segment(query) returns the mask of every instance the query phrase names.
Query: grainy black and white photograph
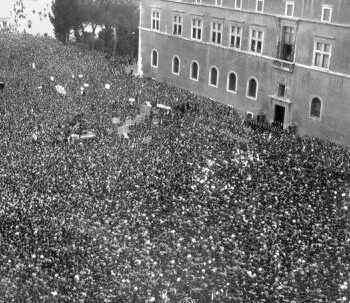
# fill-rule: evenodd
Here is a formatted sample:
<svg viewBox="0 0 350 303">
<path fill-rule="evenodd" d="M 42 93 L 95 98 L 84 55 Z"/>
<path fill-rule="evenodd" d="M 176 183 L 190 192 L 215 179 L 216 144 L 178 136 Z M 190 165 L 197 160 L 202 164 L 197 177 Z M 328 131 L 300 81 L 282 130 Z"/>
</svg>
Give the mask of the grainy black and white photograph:
<svg viewBox="0 0 350 303">
<path fill-rule="evenodd" d="M 0 0 L 0 303 L 350 303 L 350 0 Z"/>
</svg>

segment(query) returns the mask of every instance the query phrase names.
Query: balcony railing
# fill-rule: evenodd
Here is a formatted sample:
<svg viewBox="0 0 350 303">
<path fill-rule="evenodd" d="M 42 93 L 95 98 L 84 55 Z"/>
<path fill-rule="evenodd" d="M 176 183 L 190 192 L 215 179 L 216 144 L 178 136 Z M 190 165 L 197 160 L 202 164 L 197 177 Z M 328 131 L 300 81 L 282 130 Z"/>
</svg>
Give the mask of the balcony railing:
<svg viewBox="0 0 350 303">
<path fill-rule="evenodd" d="M 273 61 L 273 63 L 274 67 L 288 72 L 293 72 L 294 70 L 295 63 L 275 58 Z"/>
</svg>

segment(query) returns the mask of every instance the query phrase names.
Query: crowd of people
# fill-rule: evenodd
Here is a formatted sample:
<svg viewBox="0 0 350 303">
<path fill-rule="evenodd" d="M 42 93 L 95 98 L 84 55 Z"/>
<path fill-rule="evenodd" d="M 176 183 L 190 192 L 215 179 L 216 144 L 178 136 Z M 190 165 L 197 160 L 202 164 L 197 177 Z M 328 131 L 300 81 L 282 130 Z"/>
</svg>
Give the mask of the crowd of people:
<svg viewBox="0 0 350 303">
<path fill-rule="evenodd" d="M 242 119 L 233 108 L 147 78 L 139 78 L 124 72 L 125 60 L 119 59 L 118 73 L 102 53 L 84 52 L 72 46 L 65 46 L 53 40 L 3 33 L 0 37 L 0 80 L 6 84 L 0 98 L 0 302 L 295 302 L 350 302 L 350 153 L 347 148 L 314 138 L 300 137 L 288 132 L 256 129 Z M 114 118 L 123 123 L 128 119 L 134 119 L 140 112 L 140 105 L 148 102 L 154 107 L 142 123 L 131 126 L 128 138 L 118 135 Z M 78 120 L 80 128 L 92 130 L 96 134 L 95 138 L 73 142 L 67 140 Z M 170 113 L 155 109 L 157 103 L 171 106 Z M 55 89 L 56 84 L 63 86 L 67 94 L 61 94 Z"/>
</svg>

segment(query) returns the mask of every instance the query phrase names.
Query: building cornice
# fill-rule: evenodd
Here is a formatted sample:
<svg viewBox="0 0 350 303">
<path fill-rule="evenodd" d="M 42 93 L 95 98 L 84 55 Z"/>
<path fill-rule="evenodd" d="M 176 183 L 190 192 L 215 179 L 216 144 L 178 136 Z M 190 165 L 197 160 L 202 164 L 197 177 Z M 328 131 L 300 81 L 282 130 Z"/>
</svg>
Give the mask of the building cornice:
<svg viewBox="0 0 350 303">
<path fill-rule="evenodd" d="M 314 37 L 327 40 L 335 40 L 335 37 L 333 36 L 329 36 L 317 34 L 314 34 Z"/>
<path fill-rule="evenodd" d="M 174 13 L 183 14 L 185 14 L 185 11 L 174 9 L 170 10 Z"/>
<path fill-rule="evenodd" d="M 186 37 L 180 36 L 158 31 L 154 31 L 149 28 L 141 27 L 140 25 L 139 30 L 141 31 L 153 33 L 155 34 L 182 40 L 194 43 L 205 45 L 209 47 L 215 47 L 227 50 L 238 53 L 244 54 L 249 56 L 261 58 L 265 60 L 274 61 L 279 59 L 274 57 L 262 54 L 259 54 L 240 49 L 233 48 L 223 45 L 214 44 L 206 41 L 200 41 L 191 39 Z M 295 66 L 306 69 L 335 76 L 342 77 L 350 80 L 350 74 L 346 74 L 325 69 L 323 69 L 295 62 Z"/>
<path fill-rule="evenodd" d="M 284 15 L 273 14 L 265 12 L 258 12 L 250 10 L 242 9 L 236 9 L 232 7 L 222 6 L 218 6 L 206 4 L 199 4 L 193 3 L 181 2 L 174 0 L 163 0 L 161 1 L 175 3 L 179 5 L 187 5 L 199 7 L 212 8 L 224 10 L 228 10 L 238 12 L 257 15 L 263 15 L 276 18 L 283 18 L 287 20 L 296 21 L 300 21 L 322 25 L 332 26 L 337 27 L 346 28 L 350 29 L 350 24 L 346 24 L 330 22 L 325 23 L 320 20 L 315 20 L 306 18 L 296 17 L 288 17 Z"/>
</svg>

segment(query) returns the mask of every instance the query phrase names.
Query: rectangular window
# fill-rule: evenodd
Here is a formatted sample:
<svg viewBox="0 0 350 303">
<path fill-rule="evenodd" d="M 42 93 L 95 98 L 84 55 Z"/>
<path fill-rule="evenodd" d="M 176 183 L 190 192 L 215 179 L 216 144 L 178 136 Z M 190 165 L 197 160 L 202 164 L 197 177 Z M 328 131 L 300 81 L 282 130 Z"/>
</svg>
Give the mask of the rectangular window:
<svg viewBox="0 0 350 303">
<path fill-rule="evenodd" d="M 176 35 L 180 35 L 180 36 L 182 35 L 183 21 L 183 17 L 179 15 L 175 15 L 173 18 L 173 34 Z"/>
<path fill-rule="evenodd" d="M 264 0 L 256 0 L 256 11 L 259 12 L 263 12 L 264 10 Z"/>
<path fill-rule="evenodd" d="M 235 4 L 234 8 L 237 9 L 242 9 L 242 0 L 235 0 Z"/>
<path fill-rule="evenodd" d="M 295 30 L 293 27 L 287 26 L 283 26 L 282 31 L 282 42 L 280 46 L 280 59 L 287 61 L 292 62 L 294 61 L 295 45 Z"/>
<path fill-rule="evenodd" d="M 221 44 L 222 38 L 222 23 L 216 22 L 212 22 L 212 25 L 211 42 L 215 44 Z"/>
<path fill-rule="evenodd" d="M 230 47 L 233 48 L 239 49 L 241 48 L 242 34 L 242 29 L 240 26 L 232 25 L 231 24 L 230 31 Z"/>
<path fill-rule="evenodd" d="M 263 44 L 264 35 L 263 31 L 256 29 L 251 29 L 251 34 L 250 32 L 251 37 L 250 42 L 250 50 L 253 52 L 262 54 Z"/>
<path fill-rule="evenodd" d="M 321 20 L 324 22 L 331 22 L 332 12 L 332 7 L 328 5 L 323 5 L 322 8 L 322 15 Z"/>
<path fill-rule="evenodd" d="M 151 26 L 152 30 L 154 30 L 159 31 L 160 29 L 160 12 L 157 10 L 152 10 L 152 18 L 151 22 L 152 22 Z"/>
<path fill-rule="evenodd" d="M 253 113 L 248 111 L 246 115 L 246 119 L 248 120 L 252 120 L 254 118 L 254 114 Z"/>
<path fill-rule="evenodd" d="M 203 23 L 201 19 L 194 18 L 193 20 L 192 18 L 192 39 L 200 41 L 201 39 L 202 41 L 202 33 Z"/>
<path fill-rule="evenodd" d="M 286 4 L 285 15 L 289 17 L 293 17 L 294 15 L 294 2 L 290 1 L 287 1 Z"/>
<path fill-rule="evenodd" d="M 286 85 L 282 83 L 279 83 L 278 90 L 278 97 L 285 97 L 286 87 Z"/>
<path fill-rule="evenodd" d="M 325 69 L 329 69 L 330 64 L 331 52 L 331 47 L 332 47 L 330 43 L 319 41 L 315 41 L 314 46 L 313 62 L 313 66 Z"/>
<path fill-rule="evenodd" d="M 216 6 L 220 6 L 221 8 L 222 4 L 222 0 L 216 0 Z"/>
</svg>

